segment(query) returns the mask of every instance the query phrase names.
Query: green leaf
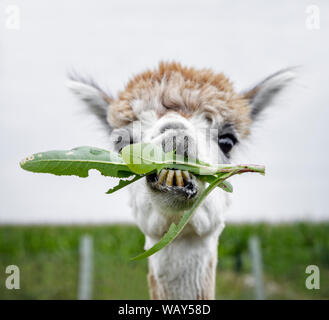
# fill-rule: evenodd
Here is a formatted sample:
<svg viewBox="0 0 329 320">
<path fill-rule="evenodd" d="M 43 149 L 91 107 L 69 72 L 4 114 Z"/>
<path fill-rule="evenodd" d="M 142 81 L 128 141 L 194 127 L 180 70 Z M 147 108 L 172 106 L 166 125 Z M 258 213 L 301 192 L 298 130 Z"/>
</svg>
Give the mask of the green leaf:
<svg viewBox="0 0 329 320">
<path fill-rule="evenodd" d="M 190 209 L 184 213 L 178 225 L 172 224 L 168 231 L 160 241 L 147 251 L 134 258 L 134 260 L 146 258 L 163 248 L 174 240 L 188 222 L 190 218 L 200 204 L 209 193 L 217 186 L 228 192 L 234 191 L 231 184 L 225 180 L 233 175 L 248 172 L 256 172 L 264 174 L 266 169 L 262 166 L 252 165 L 234 165 L 222 164 L 210 165 L 198 160 L 192 161 L 188 161 L 174 152 L 168 153 L 164 153 L 161 147 L 153 144 L 135 144 L 124 147 L 122 151 L 122 158 L 120 155 L 110 151 L 91 147 L 79 147 L 71 150 L 51 151 L 34 154 L 20 162 L 21 167 L 26 170 L 34 172 L 49 173 L 57 175 L 75 175 L 81 177 L 87 177 L 90 169 L 95 169 L 105 176 L 124 178 L 135 176 L 130 180 L 121 180 L 118 185 L 106 192 L 110 194 L 156 171 L 166 168 L 186 170 L 196 175 L 201 179 L 209 183 L 209 185 L 206 189 L 196 200 Z"/>
<path fill-rule="evenodd" d="M 161 147 L 156 145 L 139 143 L 140 144 L 132 144 L 127 146 L 122 149 L 121 153 L 123 160 L 131 170 L 137 174 L 146 174 L 151 172 L 155 170 L 158 170 L 162 168 L 161 164 L 157 163 L 165 160 L 165 153 L 163 152 Z"/>
<path fill-rule="evenodd" d="M 147 143 L 139 143 L 126 146 L 122 149 L 121 154 L 124 161 L 131 170 L 137 174 L 146 174 L 155 170 L 159 171 L 164 168 L 178 169 L 190 171 L 192 173 L 202 175 L 215 174 L 219 168 L 202 163 L 198 160 L 194 161 L 189 161 L 180 155 L 176 155 L 175 152 L 164 153 L 161 146 Z"/>
<path fill-rule="evenodd" d="M 230 182 L 226 181 L 223 181 L 217 186 L 227 192 L 232 193 L 233 191 L 233 187 Z M 210 176 L 199 176 L 200 179 L 206 182 L 211 183 L 219 177 L 208 175 Z"/>
<path fill-rule="evenodd" d="M 31 156 L 26 158 L 20 162 L 20 166 L 24 169 L 29 171 L 41 173 L 49 173 L 57 175 L 75 175 L 81 177 L 87 177 L 90 169 L 97 169 L 102 175 L 121 178 L 128 177 L 134 175 L 118 154 L 110 151 L 92 147 L 79 147 L 71 150 L 62 150 L 43 152 L 34 154 Z"/>
<path fill-rule="evenodd" d="M 226 181 L 224 181 L 217 186 L 219 187 L 225 191 L 231 193 L 233 192 L 233 187 L 230 182 Z"/>
<path fill-rule="evenodd" d="M 133 179 L 129 180 L 120 179 L 119 184 L 112 188 L 107 191 L 106 194 L 111 194 L 127 186 L 144 177 L 143 175 L 136 175 Z"/>
<path fill-rule="evenodd" d="M 164 153 L 161 147 L 157 145 L 144 143 L 139 143 L 126 146 L 122 149 L 121 153 L 123 160 L 131 170 L 137 174 L 147 174 L 155 170 L 159 171 L 164 168 L 186 170 L 197 175 L 220 175 L 234 171 L 239 170 L 238 173 L 251 172 L 257 172 L 264 174 L 265 170 L 263 166 L 251 165 L 236 165 L 222 164 L 210 165 L 198 160 L 192 161 L 185 158 L 172 152 L 168 153 Z"/>
</svg>

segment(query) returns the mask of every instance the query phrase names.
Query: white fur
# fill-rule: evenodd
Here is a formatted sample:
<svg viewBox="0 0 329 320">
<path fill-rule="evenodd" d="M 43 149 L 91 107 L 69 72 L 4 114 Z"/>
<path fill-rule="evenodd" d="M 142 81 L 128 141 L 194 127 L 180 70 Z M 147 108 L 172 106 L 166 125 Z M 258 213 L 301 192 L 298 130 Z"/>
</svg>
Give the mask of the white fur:
<svg viewBox="0 0 329 320">
<path fill-rule="evenodd" d="M 209 269 L 209 265 L 213 259 L 214 268 L 216 267 L 218 238 L 225 226 L 223 214 L 229 203 L 228 198 L 224 191 L 216 190 L 208 197 L 200 208 L 195 212 L 190 221 L 183 231 L 179 238 L 175 239 L 171 244 L 149 258 L 156 280 L 163 285 L 167 299 L 195 299 L 202 296 L 202 293 L 205 288 L 206 279 L 211 275 L 208 274 L 215 271 Z M 160 211 L 155 202 L 153 202 L 148 190 L 145 185 L 146 181 L 140 181 L 132 185 L 131 194 L 138 194 L 138 197 L 132 197 L 132 203 L 133 211 L 136 222 L 145 235 L 146 239 L 145 246 L 145 250 L 147 250 L 160 240 L 160 239 L 168 229 L 170 225 L 181 212 L 166 212 Z M 214 291 L 210 295 L 214 296 Z"/>
<path fill-rule="evenodd" d="M 210 273 L 214 273 L 217 259 L 217 248 L 218 238 L 224 227 L 224 212 L 229 203 L 229 194 L 219 189 L 214 191 L 204 201 L 192 217 L 180 236 L 168 246 L 149 258 L 156 280 L 162 283 L 168 299 L 195 299 L 201 296 Z M 168 206 L 166 201 L 171 201 L 170 195 L 159 195 L 148 188 L 145 180 L 141 180 L 131 185 L 131 195 L 137 195 L 132 197 L 131 202 L 135 219 L 139 227 L 146 236 L 145 251 L 154 245 L 167 231 L 172 222 L 177 223 L 183 211 Z M 189 120 L 184 118 L 176 113 L 170 113 L 158 120 L 143 126 L 143 141 L 147 142 L 160 143 L 165 134 L 158 132 L 167 121 L 183 123 L 186 128 L 185 132 L 194 138 L 197 146 L 198 156 L 201 160 L 209 162 L 223 162 L 217 158 L 220 153 L 217 142 L 213 140 L 208 141 L 212 147 L 206 146 L 206 132 L 204 128 L 210 125 L 198 116 Z M 213 270 L 208 269 L 212 260 L 214 264 Z"/>
</svg>

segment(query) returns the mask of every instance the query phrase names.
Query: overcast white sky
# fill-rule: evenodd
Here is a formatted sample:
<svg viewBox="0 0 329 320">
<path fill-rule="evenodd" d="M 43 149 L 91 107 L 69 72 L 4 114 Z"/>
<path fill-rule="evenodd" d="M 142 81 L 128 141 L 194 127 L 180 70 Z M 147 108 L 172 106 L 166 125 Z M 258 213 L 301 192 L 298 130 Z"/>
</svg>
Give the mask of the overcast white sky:
<svg viewBox="0 0 329 320">
<path fill-rule="evenodd" d="M 128 193 L 124 190 L 110 197 L 104 193 L 114 181 L 97 175 L 85 179 L 36 174 L 23 171 L 19 166 L 20 159 L 34 152 L 88 145 L 106 148 L 108 144 L 106 133 L 101 130 L 96 120 L 84 112 L 84 108 L 64 86 L 66 71 L 72 67 L 85 73 L 89 73 L 108 87 L 113 94 L 124 85 L 130 76 L 148 67 L 153 67 L 161 60 L 174 60 L 197 67 L 210 67 L 217 71 L 222 71 L 234 81 L 237 89 L 244 89 L 279 69 L 293 65 L 303 66 L 297 81 L 267 113 L 255 128 L 252 140 L 241 155 L 241 161 L 263 164 L 267 167 L 267 176 L 247 175 L 231 179 L 235 189 L 232 206 L 227 216 L 228 221 L 288 221 L 298 219 L 324 220 L 329 218 L 328 203 L 329 172 L 328 168 L 329 112 L 328 101 L 329 1 L 213 1 L 209 0 L 113 1 L 65 1 L 17 0 L 0 2 L 0 97 L 1 117 L 0 138 L 1 150 L 0 223 L 58 223 L 91 222 L 95 223 L 133 221 L 128 204 Z M 320 12 L 320 30 L 310 30 L 305 27 L 306 9 L 309 4 L 318 5 Z M 20 10 L 20 30 L 6 29 L 6 7 L 16 4 Z"/>
</svg>

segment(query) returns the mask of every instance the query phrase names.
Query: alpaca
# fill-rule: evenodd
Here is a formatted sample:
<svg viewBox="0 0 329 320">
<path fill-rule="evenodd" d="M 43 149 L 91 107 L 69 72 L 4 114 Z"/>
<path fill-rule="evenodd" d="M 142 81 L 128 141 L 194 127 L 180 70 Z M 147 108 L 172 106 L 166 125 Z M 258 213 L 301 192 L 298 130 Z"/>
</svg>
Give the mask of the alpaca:
<svg viewBox="0 0 329 320">
<path fill-rule="evenodd" d="M 173 151 L 186 157 L 196 158 L 209 163 L 228 163 L 234 161 L 234 153 L 248 136 L 254 122 L 273 99 L 294 77 L 294 69 L 284 69 L 270 76 L 249 90 L 242 93 L 235 92 L 231 82 L 221 73 L 217 74 L 208 69 L 197 69 L 185 67 L 178 63 L 162 63 L 156 69 L 146 71 L 132 78 L 115 99 L 93 81 L 73 75 L 68 82 L 70 89 L 82 100 L 86 102 L 90 109 L 110 132 L 110 143 L 113 150 L 119 151 L 127 144 L 141 142 L 150 142 L 161 145 L 165 152 Z M 224 213 L 230 202 L 230 195 L 218 188 L 208 196 L 194 214 L 180 236 L 169 245 L 149 258 L 149 268 L 148 281 L 151 299 L 214 299 L 215 287 L 215 273 L 217 261 L 218 239 L 224 227 Z M 154 174 L 131 185 L 131 204 L 136 223 L 145 236 L 145 249 L 148 249 L 160 240 L 172 222 L 177 223 L 183 212 L 191 206 L 205 188 L 205 184 L 191 174 L 177 170 L 163 170 L 158 174 Z"/>
</svg>

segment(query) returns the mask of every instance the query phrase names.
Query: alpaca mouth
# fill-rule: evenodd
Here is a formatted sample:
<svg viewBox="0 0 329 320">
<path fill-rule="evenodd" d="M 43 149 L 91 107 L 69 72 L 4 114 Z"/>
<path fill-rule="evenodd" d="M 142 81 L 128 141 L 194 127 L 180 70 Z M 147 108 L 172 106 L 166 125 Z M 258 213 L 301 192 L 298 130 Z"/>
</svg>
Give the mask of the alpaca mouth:
<svg viewBox="0 0 329 320">
<path fill-rule="evenodd" d="M 151 188 L 156 191 L 176 194 L 182 196 L 187 199 L 192 199 L 197 195 L 199 190 L 197 180 L 195 176 L 187 171 L 178 170 L 174 169 L 162 169 L 159 173 L 155 173 L 150 175 L 146 177 L 146 179 Z"/>
</svg>

